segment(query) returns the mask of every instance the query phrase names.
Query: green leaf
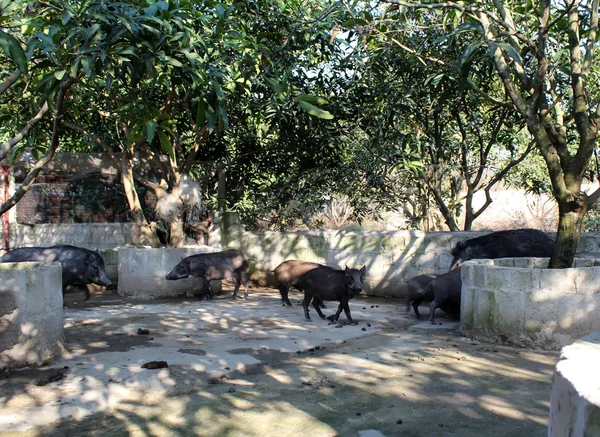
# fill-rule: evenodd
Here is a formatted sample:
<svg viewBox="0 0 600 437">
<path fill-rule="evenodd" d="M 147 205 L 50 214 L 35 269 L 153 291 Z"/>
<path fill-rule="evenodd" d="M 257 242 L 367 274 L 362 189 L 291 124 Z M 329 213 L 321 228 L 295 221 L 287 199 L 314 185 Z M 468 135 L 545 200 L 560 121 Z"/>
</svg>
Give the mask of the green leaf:
<svg viewBox="0 0 600 437">
<path fill-rule="evenodd" d="M 461 24 L 456 28 L 452 34 L 456 35 L 467 32 L 475 32 L 481 35 L 485 34 L 484 33 L 482 28 L 479 24 L 471 22 L 467 22 Z"/>
<path fill-rule="evenodd" d="M 459 67 L 462 68 L 465 64 L 466 63 L 470 61 L 474 52 L 482 46 L 482 42 L 477 42 L 469 45 L 463 52 L 460 56 L 459 59 Z"/>
<path fill-rule="evenodd" d="M 226 110 L 222 107 L 219 108 L 220 115 L 219 122 L 220 130 L 222 131 L 228 129 L 229 125 L 228 116 Z"/>
<path fill-rule="evenodd" d="M 326 119 L 333 119 L 334 117 L 332 114 L 309 103 L 305 101 L 299 101 L 299 106 L 305 111 L 310 114 L 319 118 Z"/>
<path fill-rule="evenodd" d="M 267 83 L 273 90 L 278 95 L 282 93 L 282 89 L 280 85 L 275 79 L 269 78 L 265 78 L 265 79 Z"/>
<path fill-rule="evenodd" d="M 225 97 L 223 90 L 220 84 L 215 80 L 211 80 L 212 85 L 215 92 L 219 100 L 223 100 Z"/>
<path fill-rule="evenodd" d="M 522 66 L 524 66 L 523 60 L 522 59 L 520 55 L 514 48 L 514 47 L 507 43 L 500 41 L 495 41 L 491 43 L 499 47 L 505 52 L 517 63 Z"/>
<path fill-rule="evenodd" d="M 196 126 L 201 127 L 199 126 L 203 126 L 206 121 L 206 106 L 204 102 L 205 101 L 200 100 L 198 103 L 198 107 L 196 117 Z"/>
<path fill-rule="evenodd" d="M 62 80 L 62 79 L 66 73 L 66 70 L 62 70 L 54 72 L 54 76 L 58 81 Z"/>
<path fill-rule="evenodd" d="M 93 57 L 91 54 L 90 56 L 82 57 L 81 59 L 81 63 L 83 70 L 86 75 L 90 75 L 93 67 Z"/>
<path fill-rule="evenodd" d="M 182 67 L 184 66 L 181 62 L 174 58 L 167 56 L 165 56 L 165 60 L 170 64 L 176 67 Z"/>
<path fill-rule="evenodd" d="M 74 15 L 69 9 L 64 9 L 62 15 L 62 24 L 64 25 L 68 23 Z"/>
<path fill-rule="evenodd" d="M 313 104 L 317 104 L 321 105 L 330 103 L 325 99 L 311 94 L 305 94 L 307 95 L 302 95 L 298 96 L 295 100 L 298 102 L 300 101 L 304 101 Z"/>
<path fill-rule="evenodd" d="M 151 120 L 147 122 L 146 127 L 146 137 L 149 144 L 151 144 L 154 138 L 157 127 L 157 123 L 153 120 Z"/>
<path fill-rule="evenodd" d="M 158 133 L 159 138 L 162 150 L 170 156 L 173 161 L 175 159 L 173 146 L 169 138 L 164 132 L 159 130 Z"/>
<path fill-rule="evenodd" d="M 213 132 L 217 123 L 217 119 L 216 114 L 214 110 L 211 105 L 208 105 L 206 112 L 206 116 L 208 124 L 209 130 L 211 132 Z"/>
<path fill-rule="evenodd" d="M 27 58 L 25 53 L 19 42 L 15 37 L 0 30 L 0 47 L 4 52 L 7 57 L 11 58 L 19 70 L 23 73 L 27 73 Z"/>
</svg>

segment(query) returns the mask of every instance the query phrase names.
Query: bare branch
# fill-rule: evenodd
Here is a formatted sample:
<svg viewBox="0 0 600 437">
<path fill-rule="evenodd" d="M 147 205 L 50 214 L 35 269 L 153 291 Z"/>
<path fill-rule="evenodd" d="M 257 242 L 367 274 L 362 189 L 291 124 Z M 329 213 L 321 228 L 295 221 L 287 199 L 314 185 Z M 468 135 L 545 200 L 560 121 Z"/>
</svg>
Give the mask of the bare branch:
<svg viewBox="0 0 600 437">
<path fill-rule="evenodd" d="M 16 82 L 21 75 L 22 74 L 21 70 L 17 69 L 14 72 L 6 78 L 0 85 L 0 95 L 2 94 Z"/>
<path fill-rule="evenodd" d="M 32 119 L 28 121 L 24 128 L 16 135 L 6 142 L 1 144 L 0 145 L 0 160 L 4 159 L 13 147 L 25 138 L 33 128 L 46 114 L 49 110 L 49 106 L 46 100 L 43 105 L 39 111 Z"/>
</svg>

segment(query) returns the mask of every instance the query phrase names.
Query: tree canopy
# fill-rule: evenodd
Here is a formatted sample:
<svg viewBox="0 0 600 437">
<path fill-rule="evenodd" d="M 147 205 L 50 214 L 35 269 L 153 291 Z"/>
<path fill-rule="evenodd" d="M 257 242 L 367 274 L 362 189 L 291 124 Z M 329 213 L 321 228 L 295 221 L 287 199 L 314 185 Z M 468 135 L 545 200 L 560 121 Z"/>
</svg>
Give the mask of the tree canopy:
<svg viewBox="0 0 600 437">
<path fill-rule="evenodd" d="M 131 212 L 149 242 L 156 245 L 156 219 L 168 225 L 173 246 L 183 242 L 181 214 L 186 201 L 178 194 L 181 177 L 189 174 L 200 183 L 212 209 L 228 206 L 240 210 L 249 226 L 261 217 L 282 228 L 299 218 L 305 220 L 334 196 L 346 196 L 356 216 L 384 209 L 403 209 L 415 227 L 422 227 L 432 209 L 440 212 L 449 230 L 469 229 L 492 201 L 491 188 L 509 176 L 536 191 L 549 186 L 559 206 L 560 220 L 552 266 L 561 267 L 572 263 L 583 217 L 600 195 L 581 191 L 596 145 L 599 120 L 597 54 L 598 1 L 550 2 L 519 2 L 511 0 L 435 3 L 394 0 L 338 2 L 289 0 L 237 1 L 70 0 L 37 2 L 0 0 L 0 142 L 0 157 L 13 159 L 28 148 L 38 160 L 11 200 L 2 205 L 2 212 L 15 205 L 56 150 L 107 151 L 118 165 Z M 141 186 L 151 190 L 172 212 L 157 218 L 143 210 L 137 190 Z M 517 169 L 535 149 L 543 158 L 547 171 L 541 175 Z M 215 184 L 218 175 L 227 176 L 227 205 L 217 205 Z M 478 209 L 472 204 L 475 193 L 484 192 L 487 201 Z"/>
</svg>

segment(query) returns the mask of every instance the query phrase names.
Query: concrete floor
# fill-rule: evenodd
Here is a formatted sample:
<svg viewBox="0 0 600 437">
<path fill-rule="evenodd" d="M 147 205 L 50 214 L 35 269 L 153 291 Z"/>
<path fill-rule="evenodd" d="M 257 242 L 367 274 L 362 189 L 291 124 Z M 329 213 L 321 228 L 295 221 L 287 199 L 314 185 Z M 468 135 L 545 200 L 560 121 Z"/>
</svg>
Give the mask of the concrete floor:
<svg viewBox="0 0 600 437">
<path fill-rule="evenodd" d="M 225 294 L 208 303 L 189 298 L 146 302 L 127 300 L 109 292 L 97 293 L 85 303 L 78 292 L 66 296 L 69 309 L 65 310 L 65 333 L 70 353 L 49 367 L 0 374 L 0 434 L 4 436 L 262 436 L 460 436 L 547 436 L 548 408 L 553 369 L 559 355 L 493 345 L 458 336 L 455 323 L 440 317 L 441 326 L 417 321 L 412 313 L 407 315 L 402 300 L 360 297 L 350 303 L 353 317 L 360 325 L 339 327 L 319 318 L 312 309 L 313 323 L 305 323 L 298 293 L 290 292 L 294 307 L 280 307 L 279 294 L 271 289 L 252 288 L 249 301 L 231 301 L 230 287 L 225 283 Z M 153 360 L 168 361 L 168 368 L 147 370 L 140 365 Z M 338 304 L 330 302 L 325 314 L 333 313 Z M 137 334 L 139 328 L 150 330 L 148 335 Z"/>
</svg>

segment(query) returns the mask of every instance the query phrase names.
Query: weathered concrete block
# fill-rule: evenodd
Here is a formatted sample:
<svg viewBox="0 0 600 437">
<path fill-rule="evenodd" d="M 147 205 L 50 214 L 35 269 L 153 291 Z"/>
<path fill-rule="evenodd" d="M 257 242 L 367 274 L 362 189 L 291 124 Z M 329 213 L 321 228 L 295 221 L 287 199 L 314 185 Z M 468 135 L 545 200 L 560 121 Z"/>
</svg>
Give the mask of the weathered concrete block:
<svg viewBox="0 0 600 437">
<path fill-rule="evenodd" d="M 541 347 L 549 349 L 555 349 L 571 342 L 576 338 L 597 328 L 595 313 L 600 305 L 600 294 L 595 280 L 600 274 L 600 267 L 584 267 L 568 269 L 551 269 L 538 267 L 547 265 L 547 259 L 535 258 L 524 264 L 521 259 L 515 259 L 515 265 L 527 265 L 538 266 L 533 268 L 511 267 L 503 267 L 505 260 L 475 260 L 465 263 L 463 267 L 463 280 L 462 307 L 469 312 L 472 307 L 473 315 L 467 314 L 463 315 L 462 329 L 465 333 L 471 335 L 483 334 L 489 339 L 509 342 L 529 347 Z M 485 269 L 485 287 L 481 287 L 481 278 L 480 269 Z M 496 265 L 487 267 L 483 265 L 491 262 Z M 594 263 L 587 262 L 582 265 L 593 265 Z"/>
<path fill-rule="evenodd" d="M 525 330 L 525 295 L 521 293 L 509 293 L 499 290 L 496 295 L 498 306 L 498 332 L 518 334 Z"/>
<path fill-rule="evenodd" d="M 485 290 L 480 289 L 475 291 L 477 294 L 476 304 L 474 308 L 474 324 L 485 332 L 494 331 L 498 329 L 499 318 L 498 303 L 495 291 Z"/>
<path fill-rule="evenodd" d="M 474 324 L 474 307 L 475 303 L 474 294 L 476 291 L 473 287 L 465 286 L 464 281 L 461 290 L 461 312 L 460 316 L 461 320 L 461 325 L 465 327 L 472 328 Z M 460 275 L 464 274 L 464 267 L 463 269 Z"/>
<path fill-rule="evenodd" d="M 600 372 L 598 372 L 598 364 L 600 360 L 600 332 L 594 332 L 580 339 L 573 344 L 563 348 L 560 359 L 555 369 L 550 401 L 549 437 L 584 437 L 600 435 Z"/>
<path fill-rule="evenodd" d="M 60 263 L 51 263 L 43 265 L 36 263 L 0 263 L 0 369 L 14 368 L 31 365 L 40 365 L 65 351 L 63 324 L 62 269 Z"/>
<path fill-rule="evenodd" d="M 535 269 L 515 268 L 508 268 L 504 269 L 504 273 L 510 280 L 508 288 L 511 292 L 528 294 L 539 289 L 540 278 L 539 277 L 539 271 Z M 497 274 L 502 274 L 502 271 L 498 271 Z"/>
<path fill-rule="evenodd" d="M 600 281 L 598 276 L 599 270 L 596 268 L 577 268 L 574 271 L 575 293 L 583 295 L 596 295 L 600 294 Z"/>
<path fill-rule="evenodd" d="M 217 252 L 221 250 L 207 246 L 190 246 L 181 248 L 159 248 L 161 249 L 123 247 L 118 249 L 118 258 L 119 262 L 118 269 L 119 274 L 118 291 L 119 295 L 140 299 L 154 299 L 164 297 L 180 296 L 185 293 L 190 296 L 201 289 L 201 280 L 196 278 L 187 278 L 169 282 L 165 277 L 179 262 L 183 258 L 195 254 Z M 215 294 L 221 291 L 220 281 L 211 281 L 211 289 Z"/>
<path fill-rule="evenodd" d="M 539 290 L 535 292 L 536 299 L 548 300 L 561 298 L 564 294 L 576 294 L 576 283 L 577 269 L 544 269 L 542 274 L 540 275 Z M 535 269 L 540 273 L 541 269 Z M 569 287 L 565 285 L 569 283 Z"/>
</svg>

